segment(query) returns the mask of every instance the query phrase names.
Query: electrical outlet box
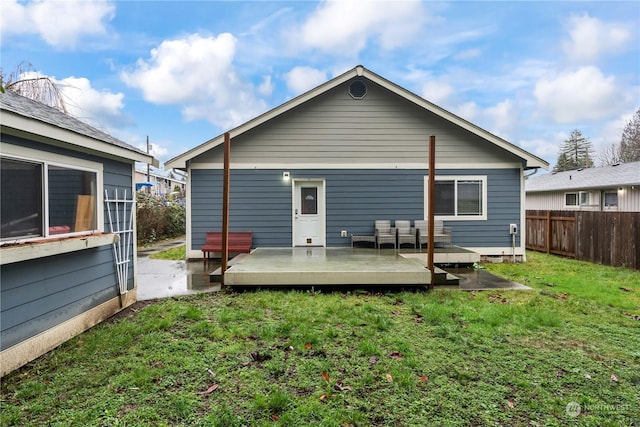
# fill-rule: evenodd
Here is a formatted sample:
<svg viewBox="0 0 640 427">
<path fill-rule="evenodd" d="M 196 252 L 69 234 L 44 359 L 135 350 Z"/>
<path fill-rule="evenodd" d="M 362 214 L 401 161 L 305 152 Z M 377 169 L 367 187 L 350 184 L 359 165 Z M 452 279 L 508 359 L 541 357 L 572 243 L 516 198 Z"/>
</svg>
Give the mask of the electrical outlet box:
<svg viewBox="0 0 640 427">
<path fill-rule="evenodd" d="M 346 236 L 347 238 L 347 231 L 345 230 L 341 230 L 341 234 L 340 232 L 341 237 L 345 238 Z"/>
<path fill-rule="evenodd" d="M 517 224 L 510 224 L 509 229 L 510 236 L 511 235 L 516 235 L 518 233 L 518 229 Z"/>
</svg>

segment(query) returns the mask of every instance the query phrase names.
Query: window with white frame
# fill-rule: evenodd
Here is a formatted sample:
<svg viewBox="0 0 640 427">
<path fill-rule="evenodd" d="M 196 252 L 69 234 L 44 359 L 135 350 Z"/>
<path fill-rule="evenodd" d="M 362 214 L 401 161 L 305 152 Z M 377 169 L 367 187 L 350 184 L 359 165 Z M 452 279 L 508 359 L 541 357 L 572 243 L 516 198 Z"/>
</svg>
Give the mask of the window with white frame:
<svg viewBox="0 0 640 427">
<path fill-rule="evenodd" d="M 604 206 L 608 208 L 613 208 L 618 206 L 618 195 L 617 191 L 612 191 L 614 192 L 605 192 L 604 195 Z"/>
<path fill-rule="evenodd" d="M 565 206 L 570 207 L 587 206 L 591 204 L 591 198 L 590 193 L 586 192 L 573 192 L 571 193 L 565 193 Z"/>
<path fill-rule="evenodd" d="M 95 231 L 100 231 L 99 218 L 100 210 L 98 189 L 102 181 L 100 164 L 19 147 L 12 147 L 3 144 L 3 152 L 0 158 L 0 188 L 0 241 L 48 237 Z M 13 152 L 27 155 L 11 155 L 6 152 Z M 38 154 L 42 157 L 49 157 L 45 160 L 37 159 Z"/>
<path fill-rule="evenodd" d="M 464 219 L 477 220 L 486 220 L 487 216 L 487 193 L 486 176 L 444 176 L 440 177 L 436 177 L 435 186 L 435 214 L 439 219 L 458 220 Z M 428 178 L 425 178 L 425 212 L 427 212 L 428 193 Z"/>
</svg>

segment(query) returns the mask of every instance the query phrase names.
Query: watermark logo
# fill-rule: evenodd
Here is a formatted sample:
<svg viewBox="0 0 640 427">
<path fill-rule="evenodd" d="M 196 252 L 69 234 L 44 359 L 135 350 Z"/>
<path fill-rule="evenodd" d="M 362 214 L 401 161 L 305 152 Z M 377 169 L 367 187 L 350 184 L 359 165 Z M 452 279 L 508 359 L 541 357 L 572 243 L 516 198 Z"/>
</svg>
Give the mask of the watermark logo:
<svg viewBox="0 0 640 427">
<path fill-rule="evenodd" d="M 570 417 L 574 418 L 579 416 L 581 412 L 581 407 L 579 403 L 575 402 L 569 402 L 566 407 L 565 410 L 566 415 Z"/>
</svg>

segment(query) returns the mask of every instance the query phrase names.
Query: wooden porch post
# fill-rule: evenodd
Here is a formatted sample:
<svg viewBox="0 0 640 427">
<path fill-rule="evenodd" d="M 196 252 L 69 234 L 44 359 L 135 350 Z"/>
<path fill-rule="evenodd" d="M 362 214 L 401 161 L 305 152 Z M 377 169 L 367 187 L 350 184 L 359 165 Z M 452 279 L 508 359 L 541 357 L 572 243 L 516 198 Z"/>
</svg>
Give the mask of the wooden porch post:
<svg viewBox="0 0 640 427">
<path fill-rule="evenodd" d="M 429 163 L 428 194 L 428 240 L 427 263 L 431 278 L 429 286 L 429 289 L 433 289 L 435 273 L 434 266 L 434 227 L 435 205 L 435 136 L 432 134 L 429 138 Z"/>
<path fill-rule="evenodd" d="M 228 265 L 228 258 L 229 216 L 230 183 L 230 135 L 227 131 L 224 135 L 224 159 L 223 182 L 222 220 L 222 231 L 221 254 L 221 274 L 222 284 L 224 284 L 224 275 Z"/>
</svg>

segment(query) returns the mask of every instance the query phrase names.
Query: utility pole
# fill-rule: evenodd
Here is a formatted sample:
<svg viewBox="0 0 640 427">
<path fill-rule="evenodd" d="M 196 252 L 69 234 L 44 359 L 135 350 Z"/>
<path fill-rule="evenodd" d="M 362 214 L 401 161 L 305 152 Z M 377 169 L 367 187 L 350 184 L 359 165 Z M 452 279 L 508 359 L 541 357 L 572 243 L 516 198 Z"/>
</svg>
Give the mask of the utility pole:
<svg viewBox="0 0 640 427">
<path fill-rule="evenodd" d="M 149 137 L 147 134 L 146 141 L 146 153 L 149 154 L 150 152 L 151 147 L 149 143 Z M 150 183 L 150 166 L 148 162 L 147 165 L 147 182 Z M 147 193 L 150 193 L 151 191 L 150 186 L 147 186 Z"/>
</svg>

